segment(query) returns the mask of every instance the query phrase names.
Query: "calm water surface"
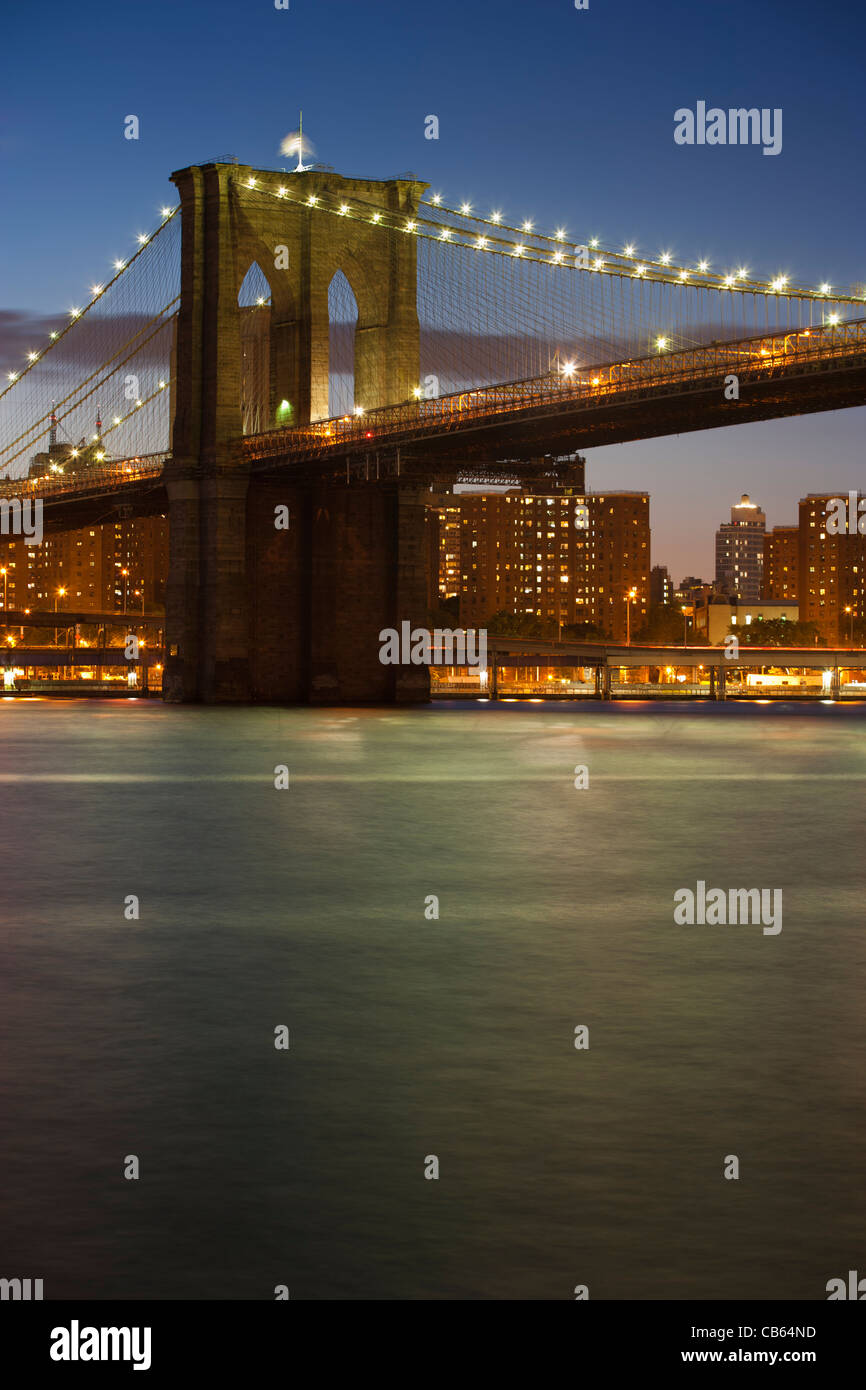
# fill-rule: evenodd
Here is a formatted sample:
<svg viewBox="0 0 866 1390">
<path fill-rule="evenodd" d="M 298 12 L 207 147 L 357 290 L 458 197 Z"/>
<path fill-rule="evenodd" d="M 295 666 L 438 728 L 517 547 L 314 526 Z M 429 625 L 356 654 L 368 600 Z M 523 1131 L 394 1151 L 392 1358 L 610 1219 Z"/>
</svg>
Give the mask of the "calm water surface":
<svg viewBox="0 0 866 1390">
<path fill-rule="evenodd" d="M 294 1299 L 566 1299 L 584 1282 L 593 1298 L 824 1298 L 827 1279 L 866 1267 L 866 945 L 863 818 L 866 707 L 460 705 L 408 710 L 169 709 L 154 702 L 0 702 L 0 827 L 2 831 L 0 1277 L 43 1277 L 46 1297 L 269 1299 L 285 1283 Z M 712 886 L 782 888 L 784 928 L 675 926 L 672 894 L 702 879 Z M 126 895 L 139 895 L 141 920 L 124 920 Z M 123 1180 L 127 1154 L 139 1156 L 140 1181 Z M 291 789 L 274 790 L 274 767 L 289 766 Z M 275 1051 L 274 1028 L 290 1027 L 291 1050 Z M 728 1154 L 740 1157 L 740 1181 L 722 1178 Z M 590 789 L 573 788 L 575 764 L 588 765 Z M 423 1179 L 425 1156 L 437 1155 L 440 1181 Z M 578 1024 L 590 1027 L 589 1051 L 573 1047 Z M 429 894 L 440 898 L 439 920 L 424 918 Z"/>
</svg>

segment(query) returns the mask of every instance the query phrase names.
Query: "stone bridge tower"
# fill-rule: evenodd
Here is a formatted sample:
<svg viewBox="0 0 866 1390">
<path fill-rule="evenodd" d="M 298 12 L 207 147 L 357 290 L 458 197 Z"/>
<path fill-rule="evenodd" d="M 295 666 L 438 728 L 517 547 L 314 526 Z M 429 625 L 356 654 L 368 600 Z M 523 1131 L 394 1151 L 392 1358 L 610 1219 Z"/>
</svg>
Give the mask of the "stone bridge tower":
<svg viewBox="0 0 866 1390">
<path fill-rule="evenodd" d="M 183 169 L 171 176 L 180 193 L 182 226 L 181 291 L 177 333 L 173 458 L 167 470 L 171 536 L 165 688 L 169 700 L 325 700 L 425 698 L 426 672 L 402 672 L 369 663 L 370 619 L 385 627 L 406 618 L 424 622 L 424 507 L 419 493 L 392 485 L 359 491 L 281 476 L 276 463 L 268 476 L 253 474 L 240 462 L 238 443 L 242 433 L 243 314 L 238 295 L 249 268 L 257 265 L 271 288 L 262 412 L 270 426 L 306 424 L 329 415 L 329 286 L 340 270 L 356 297 L 355 400 L 368 409 L 408 400 L 419 377 L 416 239 L 400 229 L 415 214 L 426 184 L 405 180 L 355 180 L 324 172 L 282 173 L 217 163 Z M 291 510 L 289 534 L 274 531 L 274 506 L 284 504 Z M 352 611 L 365 619 L 351 655 Z M 327 634 L 329 621 L 344 630 L 338 650 Z M 367 589 L 367 609 L 360 608 L 359 584 Z M 279 591 L 285 621 L 272 609 Z"/>
</svg>

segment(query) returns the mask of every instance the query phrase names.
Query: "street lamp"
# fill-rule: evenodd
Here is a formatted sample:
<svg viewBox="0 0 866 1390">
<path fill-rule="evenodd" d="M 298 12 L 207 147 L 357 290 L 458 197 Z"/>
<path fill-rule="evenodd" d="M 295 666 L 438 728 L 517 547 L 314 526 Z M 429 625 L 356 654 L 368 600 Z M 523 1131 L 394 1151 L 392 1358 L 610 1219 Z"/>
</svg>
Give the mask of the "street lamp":
<svg viewBox="0 0 866 1390">
<path fill-rule="evenodd" d="M 633 587 L 628 592 L 626 597 L 627 613 L 627 640 L 626 645 L 630 645 L 630 612 L 631 604 L 634 600 L 637 594 L 637 590 Z"/>
<path fill-rule="evenodd" d="M 123 611 L 124 615 L 127 611 L 128 591 L 128 577 L 129 571 L 125 568 L 121 568 L 121 574 L 124 578 L 124 584 Z"/>
<path fill-rule="evenodd" d="M 56 592 L 54 608 L 55 614 L 58 612 L 58 600 L 66 595 L 66 589 L 63 587 L 59 587 Z M 55 625 L 54 634 L 55 647 L 58 645 L 58 629 Z"/>
<path fill-rule="evenodd" d="M 850 644 L 853 648 L 854 643 L 853 632 L 853 626 L 854 618 L 853 607 L 850 605 L 846 605 L 844 611 L 850 615 Z"/>
<path fill-rule="evenodd" d="M 687 608 L 683 605 L 681 608 L 684 620 L 684 645 L 686 648 L 688 644 L 687 639 L 687 625 L 688 621 Z"/>
</svg>

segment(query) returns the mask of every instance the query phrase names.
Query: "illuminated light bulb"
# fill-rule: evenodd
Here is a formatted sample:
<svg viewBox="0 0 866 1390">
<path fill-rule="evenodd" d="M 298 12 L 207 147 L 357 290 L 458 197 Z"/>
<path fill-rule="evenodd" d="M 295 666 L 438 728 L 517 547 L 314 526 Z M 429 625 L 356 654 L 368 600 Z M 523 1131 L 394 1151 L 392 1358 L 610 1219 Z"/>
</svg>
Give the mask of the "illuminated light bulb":
<svg viewBox="0 0 866 1390">
<path fill-rule="evenodd" d="M 94 296 L 98 296 L 102 292 L 104 287 L 101 285 L 95 285 L 91 287 L 91 292 Z"/>
<path fill-rule="evenodd" d="M 646 271 L 646 267 L 642 266 L 638 266 L 635 272 L 636 276 L 643 276 Z"/>
<path fill-rule="evenodd" d="M 105 457 L 104 451 L 97 451 L 95 456 L 98 461 L 102 461 Z"/>
<path fill-rule="evenodd" d="M 413 395 L 416 399 L 420 399 L 423 395 L 423 391 L 420 386 L 416 386 L 413 390 Z"/>
<path fill-rule="evenodd" d="M 530 220 L 525 220 L 522 225 L 522 229 L 526 232 L 530 232 L 533 227 L 533 222 Z"/>
<path fill-rule="evenodd" d="M 349 211 L 349 206 L 346 204 L 341 204 L 339 211 L 341 215 L 346 215 Z"/>
<path fill-rule="evenodd" d="M 26 354 L 30 362 L 35 362 L 38 358 L 38 353 L 31 351 Z"/>
<path fill-rule="evenodd" d="M 360 406 L 356 406 L 354 409 L 354 413 L 356 417 L 360 417 L 364 415 L 364 408 Z"/>
<path fill-rule="evenodd" d="M 742 267 L 738 269 L 736 278 L 745 278 L 747 274 L 747 268 Z"/>
<path fill-rule="evenodd" d="M 373 215 L 371 220 L 374 224 L 378 224 L 381 220 L 382 214 L 378 212 Z"/>
<path fill-rule="evenodd" d="M 555 234 L 555 239 L 559 241 L 565 240 L 565 229 L 559 227 Z"/>
<path fill-rule="evenodd" d="M 476 242 L 476 247 L 481 250 L 487 246 L 487 238 L 483 236 L 479 236 Z"/>
<path fill-rule="evenodd" d="M 279 186 L 277 190 L 277 197 L 285 197 L 287 192 L 286 188 L 283 186 Z"/>
<path fill-rule="evenodd" d="M 450 239 L 451 233 L 449 228 L 444 228 L 440 235 L 440 240 L 446 241 Z"/>
<path fill-rule="evenodd" d="M 522 255 L 526 248 L 521 244 L 515 247 L 514 251 L 514 255 L 518 256 Z"/>
<path fill-rule="evenodd" d="M 836 312 L 828 316 L 827 322 L 831 325 L 836 326 L 839 322 L 840 316 Z"/>
<path fill-rule="evenodd" d="M 247 187 L 252 188 L 256 186 L 257 180 L 252 176 L 247 179 Z"/>
<path fill-rule="evenodd" d="M 624 254 L 629 257 L 633 255 L 634 251 L 634 247 L 631 243 L 624 248 Z"/>
<path fill-rule="evenodd" d="M 259 296 L 256 301 L 258 306 L 264 306 L 266 302 L 264 297 Z"/>
<path fill-rule="evenodd" d="M 116 271 L 120 271 L 124 268 L 125 262 L 121 260 L 114 260 L 113 264 Z"/>
<path fill-rule="evenodd" d="M 682 283 L 687 279 L 688 272 L 684 270 L 680 272 L 679 278 Z"/>
<path fill-rule="evenodd" d="M 314 206 L 317 204 L 318 200 L 317 196 L 313 194 L 308 196 L 307 202 L 308 206 Z"/>
<path fill-rule="evenodd" d="M 671 258 L 670 253 L 661 253 L 660 258 L 660 262 L 665 265 L 669 264 Z"/>
<path fill-rule="evenodd" d="M 498 211 L 496 211 L 491 214 L 491 221 L 495 224 L 499 224 L 502 219 L 502 214 Z"/>
<path fill-rule="evenodd" d="M 664 336 L 659 336 L 656 340 L 656 346 L 659 351 L 666 350 L 668 343 L 668 339 Z"/>
<path fill-rule="evenodd" d="M 727 287 L 731 287 L 734 282 L 734 276 L 731 274 L 729 274 L 724 277 L 724 285 Z"/>
<path fill-rule="evenodd" d="M 569 376 L 573 375 L 576 369 L 576 365 L 572 360 L 562 365 L 562 375 Z"/>
<path fill-rule="evenodd" d="M 57 339 L 58 335 L 57 331 L 52 331 L 49 336 L 52 341 Z"/>
<path fill-rule="evenodd" d="M 73 448 L 71 452 L 71 456 L 76 459 L 79 455 L 79 451 L 77 449 Z"/>
<path fill-rule="evenodd" d="M 121 417 L 114 416 L 113 421 L 114 425 L 119 425 L 121 422 Z"/>
<path fill-rule="evenodd" d="M 18 373 L 13 372 L 9 372 L 7 375 L 9 380 L 14 382 L 18 377 Z"/>
<path fill-rule="evenodd" d="M 595 258 L 593 269 L 600 271 L 604 266 L 604 261 L 600 258 Z"/>
<path fill-rule="evenodd" d="M 825 282 L 821 284 L 820 289 L 820 293 L 824 294 L 828 294 L 830 292 L 831 286 L 830 284 Z"/>
<path fill-rule="evenodd" d="M 81 312 L 81 310 L 77 308 L 73 308 L 69 311 L 71 317 L 75 318 L 79 316 Z"/>
<path fill-rule="evenodd" d="M 165 219 L 171 216 L 173 212 L 173 209 L 165 207 L 161 208 L 161 214 Z"/>
<path fill-rule="evenodd" d="M 160 380 L 159 383 L 159 389 L 164 389 L 166 384 L 164 380 Z"/>
<path fill-rule="evenodd" d="M 471 205 L 468 203 L 463 203 L 460 210 L 463 215 L 468 215 L 471 211 Z"/>
<path fill-rule="evenodd" d="M 142 407 L 143 402 L 140 400 L 136 400 L 135 405 L 136 409 Z"/>
<path fill-rule="evenodd" d="M 553 259 L 554 263 L 559 264 L 564 260 L 563 254 L 560 250 L 554 253 Z"/>
<path fill-rule="evenodd" d="M 433 195 L 431 200 L 434 205 L 438 206 L 441 204 L 442 198 L 441 194 L 438 193 Z"/>
<path fill-rule="evenodd" d="M 598 238 L 593 236 L 590 240 L 589 245 L 594 248 L 598 246 Z"/>
<path fill-rule="evenodd" d="M 777 291 L 781 289 L 783 284 L 781 277 L 778 277 L 771 282 L 771 290 Z"/>
<path fill-rule="evenodd" d="M 411 220 L 406 223 L 405 230 L 407 232 L 413 232 L 416 228 L 416 223 Z"/>
<path fill-rule="evenodd" d="M 140 245 L 145 245 L 148 239 L 145 234 L 138 234 L 137 239 Z"/>
<path fill-rule="evenodd" d="M 708 268 L 708 262 L 705 260 L 701 260 L 698 267 L 701 272 L 706 272 Z"/>
</svg>

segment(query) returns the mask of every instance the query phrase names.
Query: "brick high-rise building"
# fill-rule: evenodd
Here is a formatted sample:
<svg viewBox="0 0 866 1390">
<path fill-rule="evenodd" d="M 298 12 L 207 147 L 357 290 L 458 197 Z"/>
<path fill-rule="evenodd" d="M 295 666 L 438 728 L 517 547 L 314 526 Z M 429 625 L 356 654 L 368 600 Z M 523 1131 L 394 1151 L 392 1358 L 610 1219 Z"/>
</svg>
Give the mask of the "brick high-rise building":
<svg viewBox="0 0 866 1390">
<path fill-rule="evenodd" d="M 866 536 L 855 533 L 827 534 L 827 500 L 841 497 L 847 499 L 847 490 L 807 495 L 799 504 L 799 614 L 801 621 L 816 622 L 821 633 L 831 642 L 847 640 L 851 619 L 862 618 L 866 612 L 864 601 L 864 574 L 866 570 Z"/>
<path fill-rule="evenodd" d="M 8 610 L 48 610 L 103 613 L 152 612 L 164 607 L 168 564 L 168 521 L 165 515 L 109 522 L 72 531 L 47 534 L 38 545 L 27 545 L 22 537 L 0 538 L 0 603 Z M 31 459 L 28 476 L 32 479 L 49 478 L 55 474 L 85 474 L 99 466 L 105 457 L 99 406 L 95 410 L 95 432 L 88 441 L 82 438 L 77 445 L 58 439 L 60 421 L 51 411 L 48 448 Z"/>
<path fill-rule="evenodd" d="M 115 522 L 46 536 L 39 545 L 28 545 L 21 537 L 11 537 L 0 543 L 0 571 L 5 570 L 0 599 L 7 609 L 53 610 L 56 601 L 59 611 L 100 612 L 152 612 L 164 606 L 168 559 L 168 522 L 166 517 L 156 516 Z"/>
<path fill-rule="evenodd" d="M 460 556 L 461 516 L 460 497 L 445 493 L 436 509 L 439 518 L 438 531 L 438 586 L 440 598 L 446 600 L 457 598 L 460 592 Z"/>
<path fill-rule="evenodd" d="M 763 598 L 798 602 L 799 588 L 799 526 L 776 526 L 766 535 L 764 553 Z"/>
<path fill-rule="evenodd" d="M 722 524 L 716 534 L 716 587 L 722 593 L 749 601 L 757 601 L 763 596 L 763 569 L 766 516 L 757 505 L 751 502 L 748 494 L 743 494 L 739 503 L 731 508 L 731 522 Z"/>
<path fill-rule="evenodd" d="M 576 623 L 593 623 L 617 640 L 624 640 L 627 629 L 626 601 L 631 590 L 630 626 L 632 633 L 646 621 L 649 601 L 650 542 L 649 497 L 645 492 L 552 491 L 538 494 L 518 489 L 503 493 L 465 493 L 459 496 L 461 530 L 460 565 L 460 624 L 467 627 L 482 626 L 498 611 L 535 616 L 554 628 Z"/>
</svg>

